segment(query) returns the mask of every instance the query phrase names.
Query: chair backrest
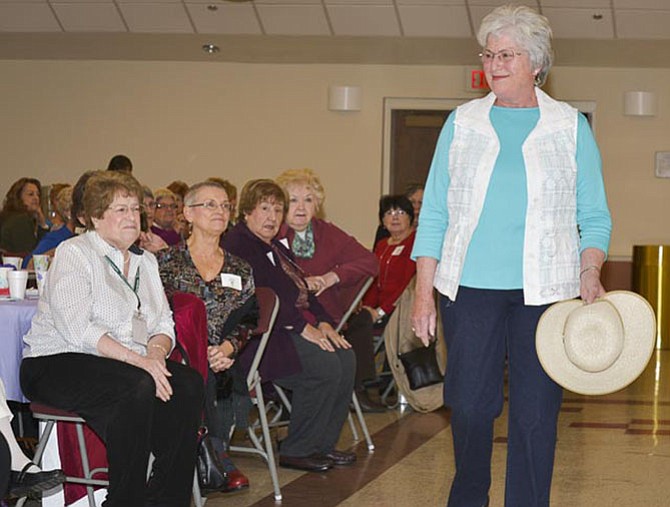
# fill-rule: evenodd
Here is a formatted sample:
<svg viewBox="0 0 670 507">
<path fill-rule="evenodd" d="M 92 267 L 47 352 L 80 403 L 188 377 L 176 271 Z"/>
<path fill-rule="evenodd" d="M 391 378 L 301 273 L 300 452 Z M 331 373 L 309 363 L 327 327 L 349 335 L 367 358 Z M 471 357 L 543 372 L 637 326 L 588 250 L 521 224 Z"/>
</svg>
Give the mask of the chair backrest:
<svg viewBox="0 0 670 507">
<path fill-rule="evenodd" d="M 343 306 L 347 305 L 347 309 L 339 323 L 337 323 L 336 330 L 339 334 L 352 313 L 356 308 L 372 283 L 375 278 L 371 276 L 369 276 L 361 279 L 358 283 L 347 289 L 341 289 L 340 293 Z"/>
<path fill-rule="evenodd" d="M 257 326 L 253 333 L 255 335 L 261 335 L 260 342 L 248 372 L 247 379 L 247 385 L 251 388 L 253 383 L 265 349 L 273 328 L 274 324 L 279 308 L 279 299 L 273 290 L 267 287 L 256 287 L 255 292 L 259 309 L 259 314 Z"/>
<path fill-rule="evenodd" d="M 170 358 L 176 360 L 183 359 L 203 376 L 203 380 L 207 380 L 208 370 L 207 348 L 208 344 L 207 314 L 204 302 L 198 297 L 189 293 L 175 292 L 172 299 L 172 307 L 177 341 L 181 346 L 187 357 L 180 357 L 181 351 L 176 348 Z"/>
</svg>

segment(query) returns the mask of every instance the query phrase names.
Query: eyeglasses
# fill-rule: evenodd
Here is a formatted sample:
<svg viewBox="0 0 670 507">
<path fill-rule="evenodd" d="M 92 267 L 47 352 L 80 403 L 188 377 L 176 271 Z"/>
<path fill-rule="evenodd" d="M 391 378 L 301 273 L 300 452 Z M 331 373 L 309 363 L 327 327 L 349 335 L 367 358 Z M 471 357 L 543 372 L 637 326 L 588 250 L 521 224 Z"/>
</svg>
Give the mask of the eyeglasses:
<svg viewBox="0 0 670 507">
<path fill-rule="evenodd" d="M 384 212 L 385 216 L 400 216 L 407 215 L 406 211 L 402 209 L 391 209 Z"/>
<path fill-rule="evenodd" d="M 130 206 L 121 205 L 112 207 L 112 206 L 106 208 L 113 213 L 118 216 L 126 216 L 129 212 L 133 215 L 139 215 L 142 210 L 142 206 Z"/>
<path fill-rule="evenodd" d="M 493 52 L 487 49 L 485 49 L 478 54 L 483 64 L 489 64 L 495 61 L 496 57 L 500 57 L 501 61 L 504 63 L 509 63 L 513 61 L 515 57 L 520 55 L 523 53 L 512 49 L 503 49 L 497 52 Z"/>
<path fill-rule="evenodd" d="M 170 204 L 156 203 L 155 206 L 156 209 L 166 209 L 175 210 L 177 209 L 177 205 L 175 204 Z"/>
<path fill-rule="evenodd" d="M 188 205 L 189 208 L 202 207 L 209 211 L 215 211 L 219 209 L 219 208 L 225 212 L 230 212 L 232 208 L 231 203 L 227 202 L 219 204 L 214 200 L 209 200 L 199 203 Z"/>
</svg>

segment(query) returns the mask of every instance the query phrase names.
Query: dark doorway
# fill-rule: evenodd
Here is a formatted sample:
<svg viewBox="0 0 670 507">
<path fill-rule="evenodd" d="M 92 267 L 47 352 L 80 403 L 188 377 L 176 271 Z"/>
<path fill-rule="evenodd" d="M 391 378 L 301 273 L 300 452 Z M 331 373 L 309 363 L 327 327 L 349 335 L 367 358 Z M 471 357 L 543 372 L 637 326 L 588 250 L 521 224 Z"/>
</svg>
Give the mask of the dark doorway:
<svg viewBox="0 0 670 507">
<path fill-rule="evenodd" d="M 390 194 L 403 193 L 409 184 L 417 183 L 424 184 L 427 177 L 438 137 L 445 121 L 451 110 L 406 110 L 394 109 L 392 113 L 391 136 L 390 179 Z"/>
</svg>

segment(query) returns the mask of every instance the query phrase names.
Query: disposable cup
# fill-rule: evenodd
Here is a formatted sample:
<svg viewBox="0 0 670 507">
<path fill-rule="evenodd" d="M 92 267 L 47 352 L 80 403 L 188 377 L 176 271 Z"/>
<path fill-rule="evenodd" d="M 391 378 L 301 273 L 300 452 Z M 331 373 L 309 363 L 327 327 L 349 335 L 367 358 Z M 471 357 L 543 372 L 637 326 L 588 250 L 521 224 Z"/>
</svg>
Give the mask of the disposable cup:
<svg viewBox="0 0 670 507">
<path fill-rule="evenodd" d="M 3 264 L 7 265 L 11 265 L 15 267 L 16 270 L 20 270 L 22 266 L 22 260 L 24 260 L 20 257 L 8 256 L 3 256 Z"/>
<path fill-rule="evenodd" d="M 7 276 L 8 276 L 9 287 L 10 297 L 14 299 L 24 299 L 25 295 L 28 277 L 28 271 L 24 270 L 20 270 L 16 271 L 10 271 Z"/>
<path fill-rule="evenodd" d="M 33 262 L 34 268 L 36 272 L 47 272 L 49 265 L 49 256 L 44 254 L 33 255 Z"/>
<path fill-rule="evenodd" d="M 8 276 L 7 276 L 9 272 L 13 271 L 13 267 L 0 267 L 0 296 L 9 296 L 9 285 Z"/>
<path fill-rule="evenodd" d="M 42 297 L 48 273 L 47 271 L 36 271 L 36 276 L 38 293 L 40 297 Z"/>
</svg>

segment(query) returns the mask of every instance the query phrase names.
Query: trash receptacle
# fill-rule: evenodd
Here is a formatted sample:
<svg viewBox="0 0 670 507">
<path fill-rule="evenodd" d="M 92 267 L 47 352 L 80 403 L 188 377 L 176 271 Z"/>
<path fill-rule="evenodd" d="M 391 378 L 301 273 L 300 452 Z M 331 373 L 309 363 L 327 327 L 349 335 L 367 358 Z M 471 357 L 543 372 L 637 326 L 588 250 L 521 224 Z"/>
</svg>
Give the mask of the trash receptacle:
<svg viewBox="0 0 670 507">
<path fill-rule="evenodd" d="M 670 349 L 670 245 L 634 245 L 633 250 L 633 291 L 639 294 L 647 299 L 655 311 L 657 324 L 656 349 Z"/>
</svg>

